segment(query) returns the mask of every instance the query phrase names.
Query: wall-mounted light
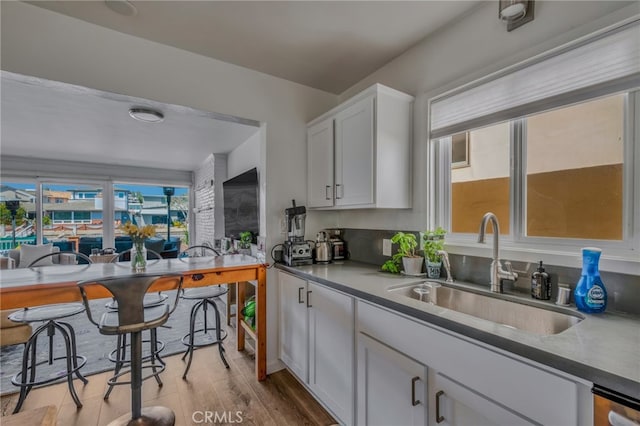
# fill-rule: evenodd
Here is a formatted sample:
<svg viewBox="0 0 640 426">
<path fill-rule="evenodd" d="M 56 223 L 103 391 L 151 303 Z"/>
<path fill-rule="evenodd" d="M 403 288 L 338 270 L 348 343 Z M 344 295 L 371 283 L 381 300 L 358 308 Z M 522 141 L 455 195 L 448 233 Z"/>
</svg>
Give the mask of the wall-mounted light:
<svg viewBox="0 0 640 426">
<path fill-rule="evenodd" d="M 159 111 L 150 108 L 146 108 L 134 107 L 129 110 L 129 115 L 136 120 L 148 123 L 158 123 L 164 121 L 164 115 Z"/>
<path fill-rule="evenodd" d="M 528 22 L 532 21 L 534 18 L 534 0 L 499 0 L 499 18 L 502 20 L 507 22 L 507 31 L 511 31 Z"/>
</svg>

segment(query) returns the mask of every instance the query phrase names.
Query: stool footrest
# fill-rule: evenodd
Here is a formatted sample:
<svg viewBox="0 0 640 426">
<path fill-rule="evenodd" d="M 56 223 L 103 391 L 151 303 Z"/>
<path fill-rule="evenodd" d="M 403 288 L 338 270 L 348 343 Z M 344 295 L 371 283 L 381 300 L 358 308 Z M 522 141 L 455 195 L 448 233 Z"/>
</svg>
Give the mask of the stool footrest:
<svg viewBox="0 0 640 426">
<path fill-rule="evenodd" d="M 77 355 L 76 354 L 75 358 L 78 365 L 69 371 L 65 370 L 60 372 L 55 377 L 51 377 L 47 379 L 41 379 L 30 382 L 23 382 L 18 379 L 22 377 L 23 372 L 19 372 L 12 377 L 11 381 L 15 386 L 24 387 L 39 386 L 63 379 L 70 375 L 75 373 L 86 364 L 86 357 Z M 28 374 L 33 368 L 50 362 L 48 360 L 44 360 L 35 364 L 35 366 L 28 366 L 23 373 Z M 66 360 L 67 356 L 61 356 L 59 357 L 53 358 L 53 361 L 62 360 L 62 359 Z"/>
<path fill-rule="evenodd" d="M 221 335 L 221 339 L 217 340 L 215 337 L 215 333 L 216 329 L 214 328 L 207 328 L 206 332 L 205 328 L 194 330 L 194 340 L 193 347 L 203 347 L 218 344 L 223 342 L 227 338 L 227 334 L 226 330 L 220 330 Z M 196 335 L 200 334 L 204 335 L 208 334 L 207 332 L 210 332 L 213 331 L 213 336 L 212 336 L 215 340 L 210 341 L 206 342 L 196 343 L 195 340 Z M 192 346 L 189 342 L 190 337 L 190 333 L 187 333 L 181 340 L 184 346 Z"/>
<path fill-rule="evenodd" d="M 109 386 L 113 386 L 127 384 L 131 384 L 131 381 L 118 381 L 119 378 L 126 374 L 130 374 L 130 368 L 126 368 L 115 375 L 108 379 L 107 383 Z M 157 375 L 161 373 L 165 370 L 165 366 L 161 364 L 156 365 L 145 365 L 140 368 L 144 369 L 142 370 L 152 368 L 153 372 L 147 375 L 142 377 L 142 381 L 146 380 Z"/>
</svg>

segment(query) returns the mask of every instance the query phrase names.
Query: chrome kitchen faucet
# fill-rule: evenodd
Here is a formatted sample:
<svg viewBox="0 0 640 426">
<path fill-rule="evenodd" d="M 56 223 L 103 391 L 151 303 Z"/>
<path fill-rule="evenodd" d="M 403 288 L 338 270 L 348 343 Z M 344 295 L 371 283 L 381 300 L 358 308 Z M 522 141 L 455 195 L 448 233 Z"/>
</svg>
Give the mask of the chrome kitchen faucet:
<svg viewBox="0 0 640 426">
<path fill-rule="evenodd" d="M 506 279 L 514 281 L 518 279 L 518 274 L 512 270 L 511 263 L 509 262 L 505 262 L 506 270 L 503 269 L 499 258 L 499 225 L 498 220 L 495 214 L 491 212 L 487 212 L 483 217 L 480 226 L 478 239 L 478 243 L 484 243 L 487 223 L 491 221 L 493 229 L 493 258 L 490 269 L 490 288 L 492 292 L 502 293 L 501 279 Z"/>
</svg>

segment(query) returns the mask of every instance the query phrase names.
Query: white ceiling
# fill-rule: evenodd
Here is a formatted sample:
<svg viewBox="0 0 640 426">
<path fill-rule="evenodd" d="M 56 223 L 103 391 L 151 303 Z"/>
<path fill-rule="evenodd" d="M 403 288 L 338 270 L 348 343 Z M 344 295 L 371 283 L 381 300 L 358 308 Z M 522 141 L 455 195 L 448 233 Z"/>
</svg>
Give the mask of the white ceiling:
<svg viewBox="0 0 640 426">
<path fill-rule="evenodd" d="M 28 3 L 119 31 L 215 58 L 333 93 L 340 93 L 391 60 L 428 35 L 476 5 L 478 1 L 167 1 L 131 1 L 138 12 L 133 16 L 119 15 L 107 7 L 104 1 L 32 1 Z M 195 170 L 209 154 L 229 152 L 256 132 L 258 123 L 247 121 L 238 123 L 236 118 L 81 87 L 2 72 L 1 97 L 1 155 L 95 162 L 96 157 L 104 164 L 137 165 L 143 157 L 147 166 L 177 170 Z M 141 105 L 154 107 L 165 113 L 165 122 L 156 125 L 137 122 L 128 116 L 128 108 Z M 149 148 L 153 148 L 154 155 L 148 156 Z"/>
<path fill-rule="evenodd" d="M 333 93 L 339 94 L 408 49 L 427 36 L 478 4 L 479 0 L 467 1 L 203 1 L 129 1 L 138 10 L 134 17 L 119 15 L 107 7 L 104 1 L 47 1 L 28 1 L 28 3 L 118 31 L 197 53 Z"/>
<path fill-rule="evenodd" d="M 165 104 L 128 96 L 120 95 L 77 86 L 9 73 L 3 71 L 1 82 L 1 151 L 3 156 L 15 156 L 89 162 L 100 158 L 99 163 L 136 166 L 143 162 L 145 166 L 166 169 L 191 171 L 199 167 L 209 154 L 228 153 L 257 132 L 259 123 L 176 105 Z M 160 123 L 145 123 L 132 119 L 127 112 L 134 106 L 151 107 L 162 112 L 166 118 Z M 150 148 L 155 155 L 149 155 Z"/>
</svg>

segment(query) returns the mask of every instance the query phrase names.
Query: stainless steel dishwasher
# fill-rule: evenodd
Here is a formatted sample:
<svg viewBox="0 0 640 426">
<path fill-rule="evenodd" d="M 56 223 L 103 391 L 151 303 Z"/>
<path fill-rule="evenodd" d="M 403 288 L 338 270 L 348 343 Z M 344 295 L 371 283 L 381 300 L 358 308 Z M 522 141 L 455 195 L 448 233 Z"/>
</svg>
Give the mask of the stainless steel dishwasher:
<svg viewBox="0 0 640 426">
<path fill-rule="evenodd" d="M 594 395 L 594 426 L 640 426 L 640 401 L 636 399 L 596 385 L 594 385 L 592 392 Z"/>
</svg>

